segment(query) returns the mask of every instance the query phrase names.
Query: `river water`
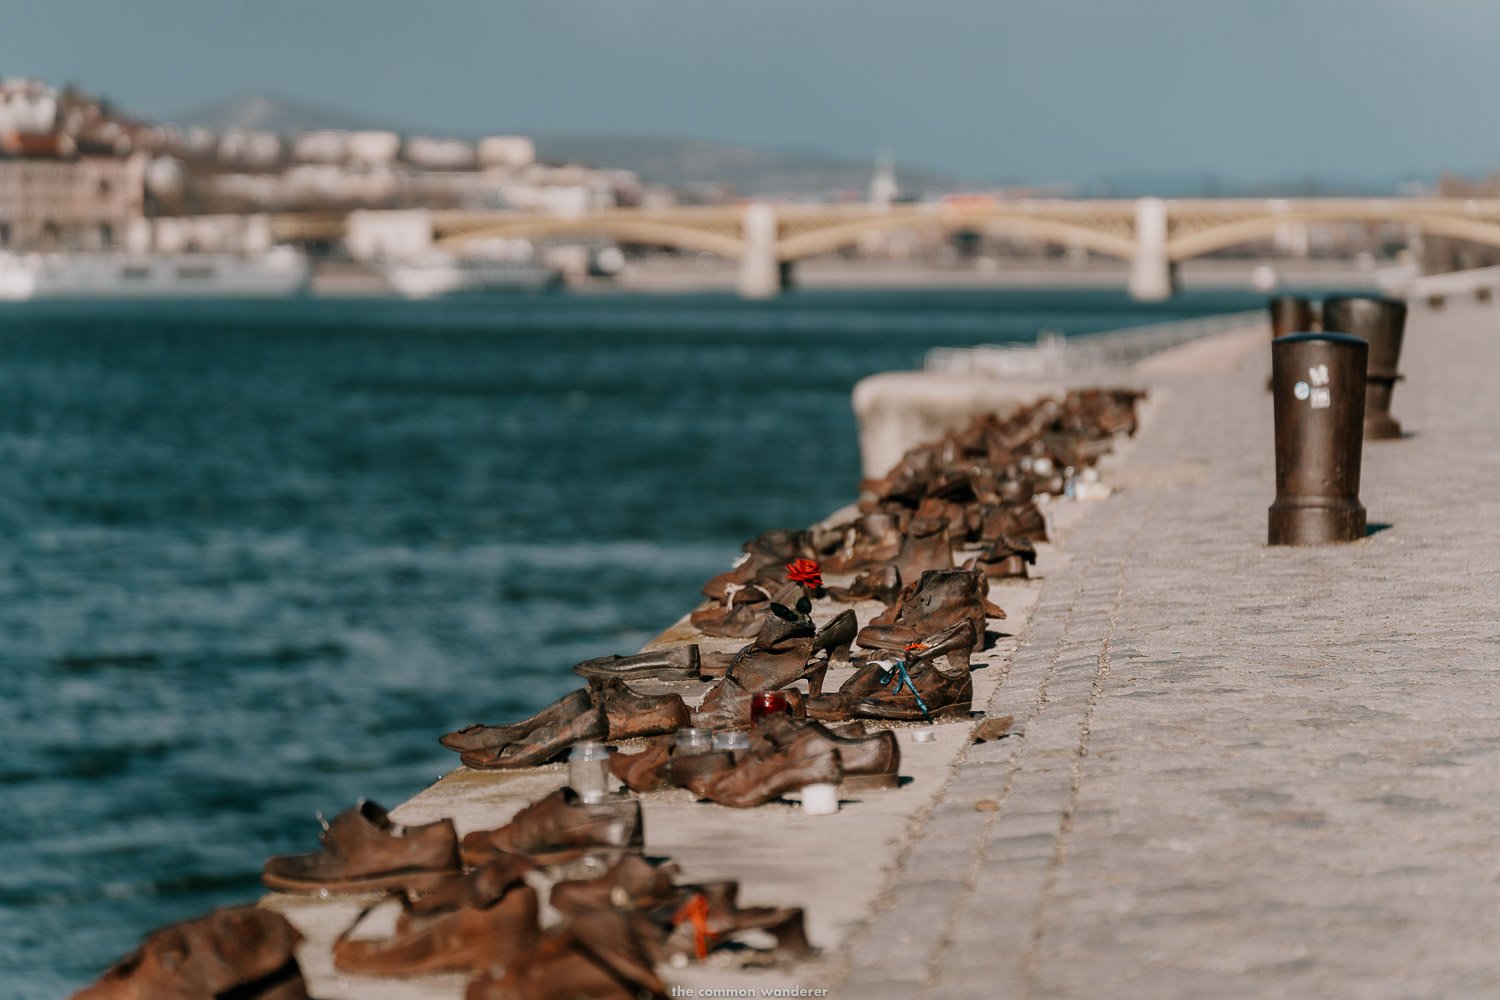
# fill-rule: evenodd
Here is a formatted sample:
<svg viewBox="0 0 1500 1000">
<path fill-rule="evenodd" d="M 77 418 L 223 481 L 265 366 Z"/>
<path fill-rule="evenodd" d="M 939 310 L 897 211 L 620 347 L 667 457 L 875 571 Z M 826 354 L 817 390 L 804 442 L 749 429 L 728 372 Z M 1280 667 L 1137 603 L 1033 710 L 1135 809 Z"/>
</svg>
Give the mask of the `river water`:
<svg viewBox="0 0 1500 1000">
<path fill-rule="evenodd" d="M 0 990 L 19 1000 L 55 998 L 91 978 L 157 925 L 255 895 L 264 856 L 315 846 L 317 810 L 332 816 L 363 795 L 394 806 L 457 762 L 434 737 L 462 723 L 519 719 L 575 685 L 569 666 L 581 658 L 634 650 L 694 602 L 699 584 L 736 556 L 738 542 L 770 526 L 801 526 L 853 498 L 859 474 L 849 392 L 859 377 L 917 365 L 928 347 L 1030 339 L 1045 325 L 1073 334 L 1257 306 L 1247 293 L 1201 293 L 1146 307 L 1111 291 L 797 293 L 763 304 L 716 296 L 534 298 L 434 303 L 312 300 L 254 303 L 31 304 L 0 309 Z"/>
</svg>

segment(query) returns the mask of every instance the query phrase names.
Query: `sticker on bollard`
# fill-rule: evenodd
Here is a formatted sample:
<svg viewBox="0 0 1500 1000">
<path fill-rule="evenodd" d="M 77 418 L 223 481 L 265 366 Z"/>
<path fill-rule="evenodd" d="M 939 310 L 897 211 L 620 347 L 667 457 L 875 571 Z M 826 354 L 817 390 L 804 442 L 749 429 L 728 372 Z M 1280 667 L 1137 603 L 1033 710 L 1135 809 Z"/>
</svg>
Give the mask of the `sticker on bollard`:
<svg viewBox="0 0 1500 1000">
<path fill-rule="evenodd" d="M 1277 496 L 1269 511 L 1269 545 L 1297 545 L 1351 541 L 1366 537 L 1366 512 L 1358 498 L 1369 345 L 1362 338 L 1340 333 L 1296 333 L 1276 339 L 1272 344 Z"/>
<path fill-rule="evenodd" d="M 1365 339 L 1369 344 L 1366 401 L 1364 415 L 1364 436 L 1366 440 L 1396 439 L 1402 436 L 1401 426 L 1390 414 L 1391 399 L 1396 382 L 1404 377 L 1397 373 L 1408 307 L 1402 301 L 1374 296 L 1343 296 L 1326 298 L 1323 306 L 1325 330 L 1347 333 Z"/>
</svg>

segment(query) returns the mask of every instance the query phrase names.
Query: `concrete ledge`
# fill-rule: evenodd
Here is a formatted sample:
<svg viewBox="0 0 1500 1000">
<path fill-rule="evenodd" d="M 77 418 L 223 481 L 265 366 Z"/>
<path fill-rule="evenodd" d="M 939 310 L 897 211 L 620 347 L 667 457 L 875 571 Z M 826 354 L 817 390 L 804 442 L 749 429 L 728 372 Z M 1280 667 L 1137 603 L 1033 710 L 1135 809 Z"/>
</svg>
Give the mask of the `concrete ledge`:
<svg viewBox="0 0 1500 1000">
<path fill-rule="evenodd" d="M 926 370 L 881 373 L 865 378 L 855 385 L 852 400 L 859 427 L 859 442 L 863 475 L 874 478 L 885 474 L 910 448 L 961 429 L 979 414 L 999 412 L 1074 388 L 1090 386 L 1109 387 L 1133 384 L 1143 375 L 1199 375 L 1232 372 L 1250 352 L 1263 345 L 1269 353 L 1269 330 L 1265 323 L 1257 322 L 1236 329 L 1173 346 L 1130 366 L 1095 368 L 1044 379 Z"/>
<path fill-rule="evenodd" d="M 882 476 L 912 447 L 964 428 L 977 414 L 1001 411 L 1066 390 L 1066 380 L 1040 381 L 976 375 L 911 371 L 882 373 L 862 379 L 853 390 L 853 404 L 859 427 L 859 442 L 863 474 L 868 477 Z"/>
</svg>

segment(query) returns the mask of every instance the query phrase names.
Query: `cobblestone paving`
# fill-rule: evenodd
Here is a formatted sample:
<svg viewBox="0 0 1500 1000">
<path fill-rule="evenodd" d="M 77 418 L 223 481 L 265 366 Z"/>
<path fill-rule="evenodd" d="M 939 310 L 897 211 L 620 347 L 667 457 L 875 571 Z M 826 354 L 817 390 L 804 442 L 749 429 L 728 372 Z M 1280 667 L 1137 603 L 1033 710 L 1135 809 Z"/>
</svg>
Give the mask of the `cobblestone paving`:
<svg viewBox="0 0 1500 1000">
<path fill-rule="evenodd" d="M 990 713 L 1016 715 L 1024 735 L 968 749 L 914 840 L 879 910 L 854 946 L 841 996 L 977 998 L 1472 997 L 1500 995 L 1500 633 L 1495 614 L 1500 601 L 1500 476 L 1494 459 L 1500 423 L 1500 307 L 1454 303 L 1440 313 L 1414 308 L 1393 409 L 1409 437 L 1365 447 L 1362 495 L 1373 525 L 1390 525 L 1359 544 L 1302 549 L 1266 548 L 1266 510 L 1274 495 L 1267 356 L 1256 352 L 1232 375 L 1155 378 L 1159 402 L 1126 469 L 1131 486 L 1094 510 L 1065 541 L 1072 561 L 1051 575 Z"/>
</svg>

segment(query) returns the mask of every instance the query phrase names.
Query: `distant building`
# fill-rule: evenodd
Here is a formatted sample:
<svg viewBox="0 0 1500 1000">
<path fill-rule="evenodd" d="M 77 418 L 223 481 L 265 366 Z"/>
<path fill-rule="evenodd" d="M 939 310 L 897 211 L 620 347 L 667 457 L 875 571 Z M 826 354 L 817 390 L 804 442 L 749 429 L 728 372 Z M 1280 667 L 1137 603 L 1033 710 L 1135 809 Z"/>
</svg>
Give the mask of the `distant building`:
<svg viewBox="0 0 1500 1000">
<path fill-rule="evenodd" d="M 0 250 L 108 249 L 121 246 L 133 221 L 143 217 L 145 158 L 141 153 L 97 155 L 80 152 L 80 144 L 66 134 L 57 131 L 42 133 L 13 133 L 0 138 Z"/>
<path fill-rule="evenodd" d="M 476 151 L 473 145 L 461 140 L 414 137 L 406 141 L 402 154 L 403 159 L 414 166 L 429 170 L 472 170 L 476 164 Z"/>
<path fill-rule="evenodd" d="M 348 144 L 350 133 L 342 130 L 318 130 L 304 133 L 296 137 L 292 145 L 291 154 L 293 160 L 303 163 L 341 163 L 348 157 Z"/>
<path fill-rule="evenodd" d="M 535 145 L 531 138 L 523 136 L 490 136 L 480 140 L 477 146 L 477 157 L 481 166 L 489 166 L 516 168 L 527 167 L 536 161 Z"/>
<path fill-rule="evenodd" d="M 247 168 L 269 169 L 278 166 L 282 157 L 282 142 L 274 132 L 257 130 L 231 129 L 222 134 L 218 143 L 218 159 L 226 165 Z"/>
<path fill-rule="evenodd" d="M 268 241 L 270 213 L 416 212 L 393 218 L 388 231 L 373 217 L 361 221 L 360 255 L 396 255 L 421 245 L 422 213 L 434 210 L 510 210 L 576 216 L 603 209 L 642 204 L 648 193 L 632 171 L 537 162 L 534 140 L 522 135 L 492 135 L 476 141 L 426 136 L 406 138 L 393 131 L 324 129 L 289 135 L 254 129 L 181 128 L 127 121 L 103 102 L 71 87 L 58 92 L 38 80 L 0 80 L 0 248 L 28 250 L 118 248 L 171 250 L 252 248 Z M 671 203 L 674 194 L 662 188 L 649 193 L 655 204 Z"/>
<path fill-rule="evenodd" d="M 55 127 L 58 108 L 58 96 L 54 88 L 40 81 L 23 78 L 7 78 L 0 81 L 0 135 L 11 133 L 32 133 L 49 131 Z"/>
<path fill-rule="evenodd" d="M 374 165 L 388 165 L 395 160 L 401 145 L 400 137 L 396 132 L 382 131 L 362 131 L 350 134 L 348 142 L 348 160 L 355 164 Z"/>
</svg>

